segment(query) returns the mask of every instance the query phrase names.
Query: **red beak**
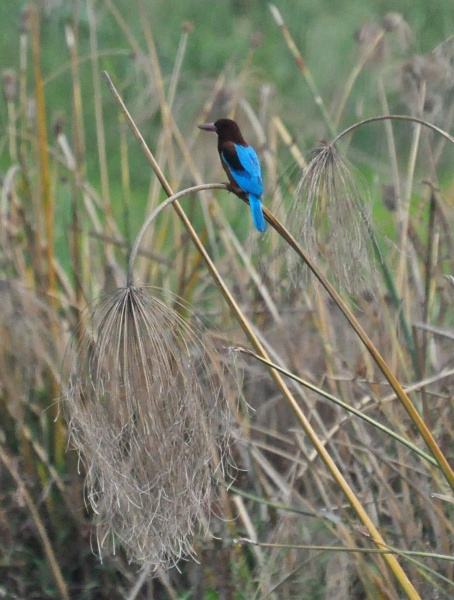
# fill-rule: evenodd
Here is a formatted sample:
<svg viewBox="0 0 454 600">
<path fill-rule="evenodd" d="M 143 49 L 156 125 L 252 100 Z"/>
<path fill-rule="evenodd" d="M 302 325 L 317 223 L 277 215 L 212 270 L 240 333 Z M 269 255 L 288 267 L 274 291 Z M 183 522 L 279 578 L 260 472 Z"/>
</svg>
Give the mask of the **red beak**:
<svg viewBox="0 0 454 600">
<path fill-rule="evenodd" d="M 216 132 L 216 128 L 214 124 L 215 123 L 208 123 L 204 124 L 198 125 L 198 129 L 199 128 L 206 131 Z"/>
</svg>

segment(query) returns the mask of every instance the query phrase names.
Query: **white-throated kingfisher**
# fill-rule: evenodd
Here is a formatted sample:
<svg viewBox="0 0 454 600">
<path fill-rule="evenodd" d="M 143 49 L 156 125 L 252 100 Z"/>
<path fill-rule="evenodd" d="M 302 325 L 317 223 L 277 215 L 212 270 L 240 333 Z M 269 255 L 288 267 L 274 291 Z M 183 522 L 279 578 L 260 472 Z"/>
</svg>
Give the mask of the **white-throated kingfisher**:
<svg viewBox="0 0 454 600">
<path fill-rule="evenodd" d="M 230 119 L 223 118 L 211 123 L 197 126 L 203 130 L 216 132 L 218 139 L 218 150 L 223 168 L 227 175 L 232 191 L 241 197 L 246 196 L 249 204 L 253 222 L 256 229 L 262 232 L 266 230 L 266 224 L 262 210 L 261 197 L 263 193 L 260 164 L 255 150 L 246 143 L 236 122 Z"/>
</svg>

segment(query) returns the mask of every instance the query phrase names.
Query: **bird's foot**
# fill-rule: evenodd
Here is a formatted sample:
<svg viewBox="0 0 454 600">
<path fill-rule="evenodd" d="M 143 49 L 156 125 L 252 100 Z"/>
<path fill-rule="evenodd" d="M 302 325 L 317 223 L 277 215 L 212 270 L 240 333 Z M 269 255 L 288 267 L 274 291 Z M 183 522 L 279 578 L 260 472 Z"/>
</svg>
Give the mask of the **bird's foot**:
<svg viewBox="0 0 454 600">
<path fill-rule="evenodd" d="M 241 199 L 247 201 L 247 194 L 237 186 L 233 184 L 230 182 L 224 182 L 227 187 L 227 191 L 234 194 Z"/>
</svg>

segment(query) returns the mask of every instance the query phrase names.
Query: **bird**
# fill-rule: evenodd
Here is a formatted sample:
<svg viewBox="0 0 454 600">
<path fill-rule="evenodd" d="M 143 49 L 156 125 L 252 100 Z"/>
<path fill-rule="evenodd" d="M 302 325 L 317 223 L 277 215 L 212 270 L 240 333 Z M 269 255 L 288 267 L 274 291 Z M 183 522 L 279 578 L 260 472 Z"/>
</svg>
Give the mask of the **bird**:
<svg viewBox="0 0 454 600">
<path fill-rule="evenodd" d="M 263 232 L 267 229 L 263 213 L 261 199 L 263 192 L 260 164 L 255 150 L 245 141 L 238 125 L 233 119 L 222 118 L 212 123 L 206 123 L 197 126 L 202 130 L 215 132 L 218 137 L 218 150 L 222 166 L 228 178 L 231 191 L 243 198 L 245 195 L 248 201 L 254 225 L 258 231 Z"/>
</svg>

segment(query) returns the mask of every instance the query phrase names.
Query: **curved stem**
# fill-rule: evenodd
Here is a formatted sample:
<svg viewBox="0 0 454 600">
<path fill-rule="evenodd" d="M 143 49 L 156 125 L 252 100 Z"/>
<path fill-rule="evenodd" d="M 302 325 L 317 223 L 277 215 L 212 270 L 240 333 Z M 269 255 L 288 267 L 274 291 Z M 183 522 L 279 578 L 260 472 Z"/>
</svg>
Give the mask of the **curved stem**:
<svg viewBox="0 0 454 600">
<path fill-rule="evenodd" d="M 408 121 L 422 125 L 438 133 L 452 143 L 454 143 L 454 138 L 445 131 L 430 123 L 422 119 L 406 115 L 381 115 L 374 117 L 368 118 L 351 125 L 335 137 L 331 144 L 334 145 L 342 138 L 356 129 L 366 124 L 376 122 L 388 120 Z"/>
<path fill-rule="evenodd" d="M 153 221 L 162 210 L 175 201 L 187 195 L 201 191 L 212 189 L 228 189 L 227 184 L 217 183 L 211 183 L 191 187 L 183 190 L 169 197 L 155 208 L 146 219 L 138 233 L 133 244 L 129 258 L 127 276 L 127 287 L 131 286 L 133 282 L 133 270 L 134 264 L 139 248 L 141 242 L 146 230 Z"/>
</svg>

